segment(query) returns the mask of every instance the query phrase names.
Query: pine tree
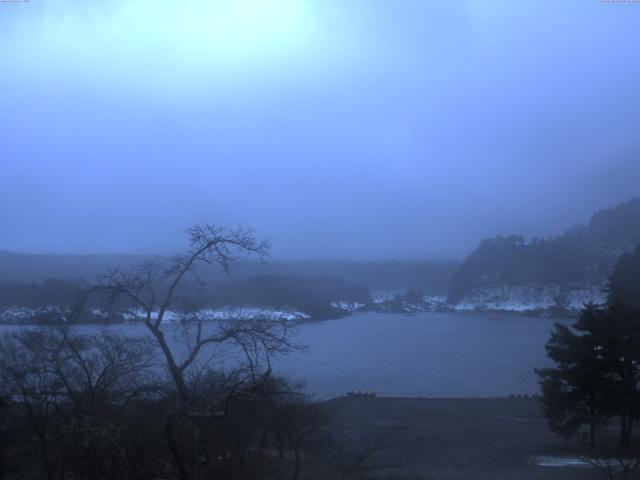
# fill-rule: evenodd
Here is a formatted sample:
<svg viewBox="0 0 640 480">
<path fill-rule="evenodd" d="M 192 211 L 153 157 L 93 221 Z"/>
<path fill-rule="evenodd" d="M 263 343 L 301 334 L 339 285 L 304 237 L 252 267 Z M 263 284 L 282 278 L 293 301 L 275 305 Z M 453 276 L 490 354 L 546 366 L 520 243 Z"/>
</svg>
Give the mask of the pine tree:
<svg viewBox="0 0 640 480">
<path fill-rule="evenodd" d="M 611 276 L 608 300 L 605 305 L 586 304 L 578 319 L 571 327 L 557 323 L 546 346 L 548 356 L 555 362 L 556 367 L 537 370 L 543 393 L 543 405 L 551 430 L 566 436 L 573 435 L 582 425 L 589 425 L 591 446 L 596 444 L 596 426 L 602 420 L 619 417 L 619 447 L 627 448 L 632 441 L 634 423 L 640 419 L 640 246 L 633 253 L 623 255 L 617 263 Z"/>
<path fill-rule="evenodd" d="M 603 311 L 591 303 L 582 312 L 579 319 L 571 328 L 566 325 L 557 323 L 546 346 L 548 356 L 556 363 L 556 367 L 536 370 L 541 379 L 544 409 L 551 431 L 570 437 L 583 425 L 589 425 L 591 446 L 595 446 L 597 423 L 607 416 L 609 410 L 607 401 L 611 387 L 604 373 L 606 361 L 603 356 L 597 333 L 606 321 Z"/>
</svg>

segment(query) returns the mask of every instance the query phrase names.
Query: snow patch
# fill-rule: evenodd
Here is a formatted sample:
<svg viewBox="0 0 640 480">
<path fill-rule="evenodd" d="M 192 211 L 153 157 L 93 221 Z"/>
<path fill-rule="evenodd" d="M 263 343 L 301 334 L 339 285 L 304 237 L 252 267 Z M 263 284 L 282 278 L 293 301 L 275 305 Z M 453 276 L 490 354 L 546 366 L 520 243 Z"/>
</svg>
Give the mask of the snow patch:
<svg viewBox="0 0 640 480">
<path fill-rule="evenodd" d="M 517 285 L 497 284 L 475 288 L 464 297 L 462 301 L 455 305 L 455 310 L 500 310 L 521 312 L 536 310 L 547 310 L 556 308 L 568 310 L 579 311 L 587 302 L 602 303 L 606 301 L 606 293 L 603 287 L 569 288 L 554 284 L 539 284 Z"/>
<path fill-rule="evenodd" d="M 204 309 L 193 312 L 166 311 L 163 317 L 163 321 L 170 322 L 176 322 L 196 318 L 206 321 L 223 320 L 246 320 L 264 318 L 266 317 L 281 321 L 299 321 L 311 319 L 310 315 L 303 312 L 291 309 L 276 309 L 268 307 L 246 307 L 228 306 L 216 309 Z M 128 321 L 143 321 L 146 317 L 146 313 L 140 310 L 126 312 L 123 316 Z M 151 319 L 157 319 L 158 312 L 154 311 L 151 315 Z"/>
<path fill-rule="evenodd" d="M 356 302 L 338 301 L 336 302 L 332 302 L 331 305 L 333 307 L 345 311 L 352 312 L 361 309 L 367 305 L 364 303 Z"/>
<path fill-rule="evenodd" d="M 0 323 L 28 323 L 33 321 L 38 322 L 46 321 L 48 319 L 66 319 L 70 313 L 68 309 L 63 307 L 51 305 L 40 307 L 29 307 L 15 305 L 9 306 L 0 307 Z"/>
<path fill-rule="evenodd" d="M 404 294 L 407 291 L 404 289 L 396 289 L 394 290 L 375 290 L 370 292 L 370 295 L 374 304 L 378 304 L 390 301 L 396 297 Z"/>
<path fill-rule="evenodd" d="M 529 463 L 539 466 L 546 467 L 578 467 L 583 468 L 592 467 L 588 460 L 582 457 L 571 457 L 549 456 L 534 456 L 529 459 Z"/>
</svg>

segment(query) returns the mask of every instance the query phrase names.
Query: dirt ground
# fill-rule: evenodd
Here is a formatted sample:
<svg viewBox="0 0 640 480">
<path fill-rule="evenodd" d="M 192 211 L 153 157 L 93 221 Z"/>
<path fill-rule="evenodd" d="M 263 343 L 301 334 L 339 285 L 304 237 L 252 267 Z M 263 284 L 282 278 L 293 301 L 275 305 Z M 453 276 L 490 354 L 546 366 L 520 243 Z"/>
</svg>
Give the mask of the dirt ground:
<svg viewBox="0 0 640 480">
<path fill-rule="evenodd" d="M 604 475 L 589 467 L 546 467 L 535 465 L 531 460 L 531 456 L 569 456 L 577 454 L 577 442 L 567 442 L 548 431 L 539 400 L 533 399 L 439 399 L 417 398 L 362 398 L 342 397 L 327 401 L 325 405 L 330 419 L 330 428 L 342 437 L 351 438 L 364 459 L 358 467 L 360 478 L 383 479 L 437 479 L 574 480 L 605 479 Z"/>
</svg>

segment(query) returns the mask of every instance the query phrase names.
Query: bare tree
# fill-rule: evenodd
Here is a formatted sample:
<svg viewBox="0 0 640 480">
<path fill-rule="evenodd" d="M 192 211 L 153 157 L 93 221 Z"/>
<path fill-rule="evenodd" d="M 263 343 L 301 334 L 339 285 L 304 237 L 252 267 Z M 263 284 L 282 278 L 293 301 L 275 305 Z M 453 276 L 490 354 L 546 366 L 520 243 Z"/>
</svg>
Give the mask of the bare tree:
<svg viewBox="0 0 640 480">
<path fill-rule="evenodd" d="M 121 458 L 125 457 L 123 436 L 113 434 L 121 431 L 122 413 L 130 401 L 146 395 L 153 387 L 151 365 L 152 351 L 142 339 L 125 337 L 107 329 L 91 334 L 83 334 L 68 326 L 52 328 L 41 328 L 8 333 L 0 339 L 0 381 L 6 398 L 11 400 L 12 422 L 20 424 L 26 441 L 22 449 L 40 460 L 37 475 L 44 474 L 47 478 L 64 477 L 63 473 L 67 468 L 76 473 L 90 465 L 97 472 L 110 464 L 103 461 L 87 462 L 87 458 L 102 460 L 108 457 L 103 451 L 119 452 Z M 122 478 L 122 467 L 128 462 L 119 461 L 117 467 Z"/>
<path fill-rule="evenodd" d="M 26 430 L 31 432 L 31 443 L 35 448 L 35 454 L 47 479 L 53 479 L 54 475 L 50 459 L 51 431 L 52 422 L 58 407 L 58 403 L 63 396 L 63 386 L 58 376 L 52 372 L 42 348 L 44 336 L 35 330 L 27 330 L 19 333 L 5 334 L 0 340 L 0 383 L 5 391 L 6 397 L 10 399 L 20 412 L 20 422 Z"/>
<path fill-rule="evenodd" d="M 187 310 L 190 300 L 187 295 L 181 293 L 180 288 L 189 276 L 203 283 L 200 267 L 210 265 L 220 266 L 227 274 L 243 254 L 254 254 L 262 258 L 269 254 L 269 242 L 258 240 L 251 230 L 240 228 L 231 230 L 206 224 L 195 226 L 186 231 L 189 237 L 189 248 L 185 254 L 177 255 L 163 261 L 158 258 L 147 260 L 128 270 L 113 270 L 88 290 L 85 299 L 94 294 L 105 295 L 111 308 L 118 300 L 123 300 L 142 316 L 146 327 L 156 341 L 162 353 L 181 402 L 187 404 L 191 397 L 187 380 L 187 370 L 196 364 L 203 349 L 228 342 L 232 342 L 240 346 L 249 360 L 250 371 L 256 368 L 254 362 L 258 357 L 267 358 L 273 353 L 283 352 L 293 345 L 288 342 L 286 325 L 271 317 L 255 318 L 250 320 L 220 322 L 215 330 L 206 333 L 201 316 L 196 309 Z M 181 322 L 187 351 L 181 359 L 166 338 L 165 325 L 167 313 L 172 309 L 183 310 Z"/>
<path fill-rule="evenodd" d="M 294 462 L 292 479 L 296 480 L 299 478 L 302 461 L 302 450 L 306 443 L 317 435 L 326 422 L 326 415 L 318 404 L 308 401 L 304 396 L 297 394 L 289 394 L 278 400 L 271 410 L 268 421 L 269 427 L 277 442 L 279 457 L 284 458 L 286 443 L 290 446 L 293 456 Z"/>
<path fill-rule="evenodd" d="M 53 372 L 59 377 L 67 397 L 72 403 L 75 412 L 82 414 L 94 414 L 107 404 L 123 406 L 134 398 L 157 391 L 158 387 L 157 373 L 152 369 L 154 356 L 153 348 L 142 338 L 125 336 L 107 328 L 93 334 L 79 334 L 67 325 L 46 331 L 46 339 L 42 347 Z"/>
<path fill-rule="evenodd" d="M 9 398 L 0 394 L 0 480 L 6 478 L 9 468 L 9 455 L 12 444 L 12 437 L 15 433 L 11 431 L 9 424 L 9 411 L 11 407 L 11 402 Z"/>
<path fill-rule="evenodd" d="M 212 322 L 207 322 L 200 311 L 192 305 L 192 297 L 186 289 L 188 279 L 194 279 L 203 287 L 203 267 L 219 266 L 228 274 L 243 254 L 253 254 L 262 259 L 269 253 L 269 242 L 257 239 L 253 231 L 241 228 L 227 229 L 206 224 L 195 226 L 188 230 L 189 246 L 186 253 L 165 259 L 149 259 L 130 269 L 112 271 L 87 290 L 84 301 L 94 294 L 106 300 L 110 311 L 119 302 L 123 302 L 140 316 L 162 354 L 169 374 L 176 390 L 177 411 L 166 418 L 165 433 L 171 451 L 182 477 L 191 477 L 187 457 L 191 458 L 190 464 L 205 464 L 207 446 L 202 444 L 204 436 L 201 431 L 204 416 L 211 416 L 212 411 L 204 412 L 205 408 L 217 409 L 219 405 L 202 406 L 197 390 L 201 377 L 206 376 L 217 357 L 229 352 L 229 348 L 245 359 L 238 367 L 238 382 L 230 391 L 230 397 L 242 386 L 271 373 L 271 357 L 286 353 L 297 347 L 290 340 L 287 322 L 269 315 Z M 170 311 L 173 316 L 180 311 L 179 328 L 182 334 L 182 343 L 178 348 L 170 343 L 167 334 L 167 319 Z M 178 440 L 186 436 L 198 443 L 197 452 L 182 452 Z M 193 416 L 201 416 L 200 422 L 193 420 Z M 82 305 L 76 311 L 76 316 L 82 311 Z"/>
</svg>

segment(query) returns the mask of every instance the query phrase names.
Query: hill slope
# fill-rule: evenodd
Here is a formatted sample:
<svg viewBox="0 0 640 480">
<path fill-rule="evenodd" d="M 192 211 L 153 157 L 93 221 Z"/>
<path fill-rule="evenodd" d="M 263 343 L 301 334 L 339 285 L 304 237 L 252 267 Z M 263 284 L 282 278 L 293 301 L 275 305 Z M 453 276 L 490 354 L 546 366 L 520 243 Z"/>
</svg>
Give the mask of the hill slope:
<svg viewBox="0 0 640 480">
<path fill-rule="evenodd" d="M 571 228 L 558 238 L 550 239 L 534 239 L 528 242 L 520 235 L 515 235 L 482 240 L 479 246 L 458 268 L 453 277 L 449 291 L 449 301 L 462 308 L 533 309 L 556 307 L 576 309 L 586 301 L 603 301 L 608 277 L 616 261 L 623 253 L 631 251 L 640 241 L 640 198 L 636 198 L 594 214 L 588 224 Z"/>
</svg>

